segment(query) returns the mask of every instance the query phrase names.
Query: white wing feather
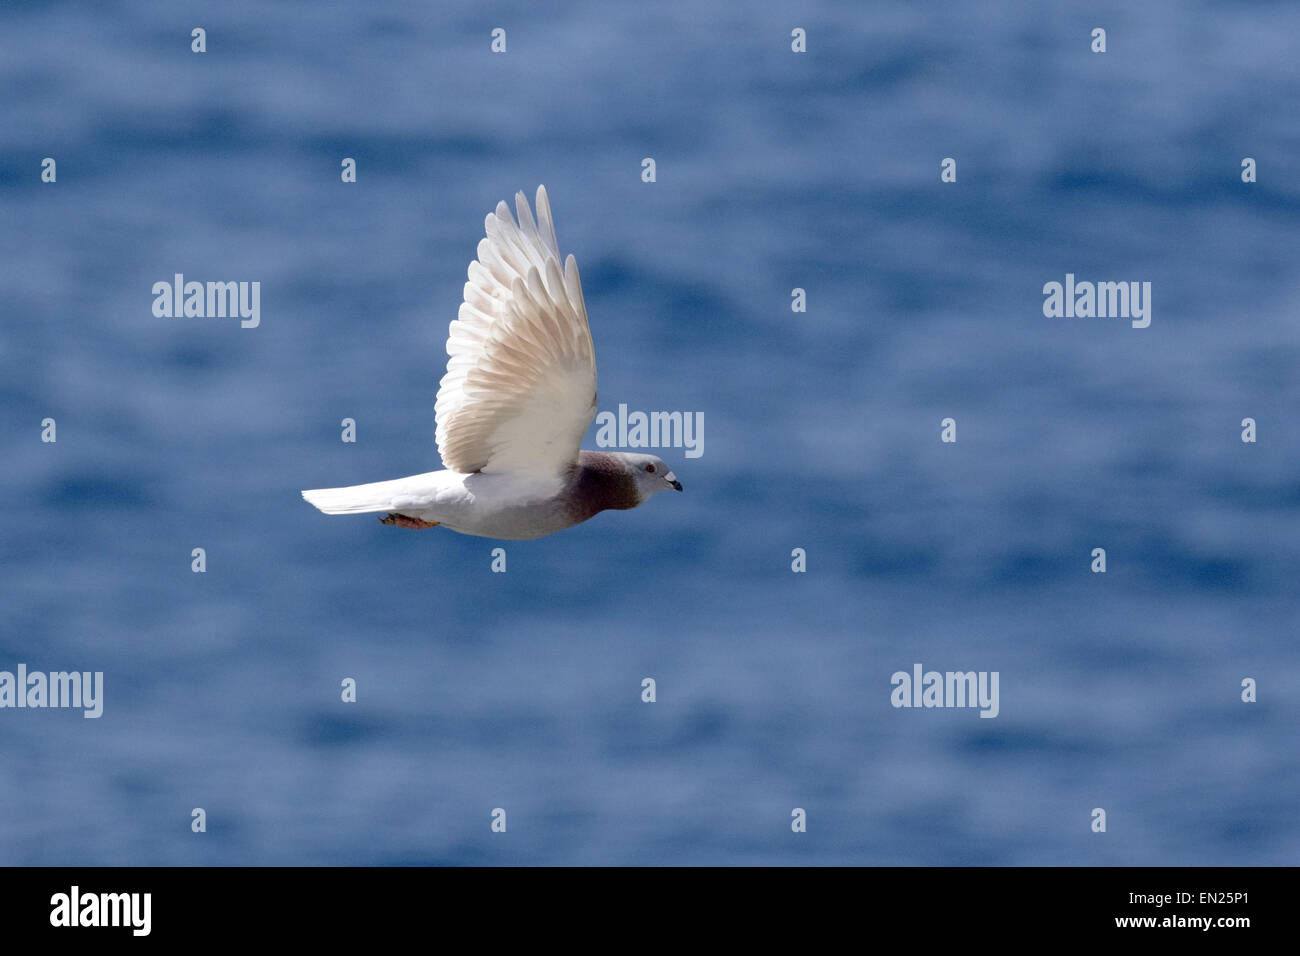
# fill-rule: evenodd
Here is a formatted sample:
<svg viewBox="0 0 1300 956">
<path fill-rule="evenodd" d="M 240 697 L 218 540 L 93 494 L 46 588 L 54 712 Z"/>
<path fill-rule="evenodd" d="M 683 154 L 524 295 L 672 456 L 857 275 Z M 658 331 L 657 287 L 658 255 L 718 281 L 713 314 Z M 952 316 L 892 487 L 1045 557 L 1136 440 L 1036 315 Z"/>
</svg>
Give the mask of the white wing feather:
<svg viewBox="0 0 1300 956">
<path fill-rule="evenodd" d="M 436 401 L 437 443 L 445 467 L 457 472 L 525 472 L 552 478 L 577 459 L 580 441 L 594 417 L 596 406 L 596 371 L 593 346 L 576 261 L 570 255 L 562 267 L 545 187 L 538 187 L 536 223 L 523 192 L 516 194 L 517 225 L 504 201 L 485 220 L 486 237 L 478 243 L 478 259 L 470 264 L 458 318 L 450 324 L 447 351 L 450 356 Z"/>
</svg>

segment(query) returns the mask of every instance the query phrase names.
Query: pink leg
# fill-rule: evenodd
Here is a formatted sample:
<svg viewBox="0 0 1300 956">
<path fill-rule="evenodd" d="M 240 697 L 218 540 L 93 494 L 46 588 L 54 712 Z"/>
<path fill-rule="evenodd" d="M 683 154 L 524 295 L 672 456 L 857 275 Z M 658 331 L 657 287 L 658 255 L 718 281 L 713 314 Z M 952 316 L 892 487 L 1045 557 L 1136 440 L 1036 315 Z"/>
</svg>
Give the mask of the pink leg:
<svg viewBox="0 0 1300 956">
<path fill-rule="evenodd" d="M 380 519 L 383 524 L 406 528 L 417 529 L 423 529 L 435 527 L 440 523 L 436 522 L 429 522 L 399 514 L 392 513 Z"/>
</svg>

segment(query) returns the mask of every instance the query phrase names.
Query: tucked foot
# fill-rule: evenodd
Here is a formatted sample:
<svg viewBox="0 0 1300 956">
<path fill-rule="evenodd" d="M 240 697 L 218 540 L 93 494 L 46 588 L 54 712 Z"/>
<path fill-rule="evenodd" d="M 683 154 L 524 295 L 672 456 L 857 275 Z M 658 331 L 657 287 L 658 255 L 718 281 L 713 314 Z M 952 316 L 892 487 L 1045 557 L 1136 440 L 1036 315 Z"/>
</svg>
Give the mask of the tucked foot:
<svg viewBox="0 0 1300 956">
<path fill-rule="evenodd" d="M 423 529 L 435 527 L 440 523 L 436 522 L 429 522 L 399 514 L 391 513 L 380 519 L 382 524 L 414 529 Z"/>
</svg>

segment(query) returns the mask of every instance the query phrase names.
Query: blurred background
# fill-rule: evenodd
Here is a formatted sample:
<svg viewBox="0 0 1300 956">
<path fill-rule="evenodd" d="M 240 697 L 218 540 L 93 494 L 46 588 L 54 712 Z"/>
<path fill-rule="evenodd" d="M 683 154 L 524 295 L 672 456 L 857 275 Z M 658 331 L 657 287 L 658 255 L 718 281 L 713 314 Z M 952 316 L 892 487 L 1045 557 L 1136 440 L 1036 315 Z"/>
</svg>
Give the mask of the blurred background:
<svg viewBox="0 0 1300 956">
<path fill-rule="evenodd" d="M 441 4 L 163 1 L 7 4 L 0 12 L 0 424 L 0 669 L 104 671 L 105 712 L 0 710 L 0 864 L 1294 864 L 1300 851 L 1296 626 L 1300 539 L 1297 216 L 1300 211 L 1299 8 L 1285 3 L 877 3 Z M 599 361 L 601 408 L 703 412 L 704 457 L 664 451 L 686 490 L 537 541 L 507 543 L 508 573 L 490 573 L 492 541 L 318 514 L 298 492 L 435 470 L 433 405 L 447 335 L 487 211 L 546 183 L 562 249 L 578 257 Z M 924 667 L 1001 672 L 1001 715 L 890 707 L 891 673 Z M 261 327 L 225 320 L 154 318 L 152 283 L 186 278 L 261 282 Z M 1153 322 L 1043 318 L 1043 283 L 1082 279 L 1152 281 Z M 508 810 L 508 835 L 489 832 L 494 807 Z M 1259 703 L 1239 701 L 1244 677 L 1259 680 Z M 942 418 L 957 419 L 958 443 L 939 442 Z M 957 184 L 939 182 L 942 158 L 957 159 Z M 1107 574 L 1089 572 L 1092 548 L 1107 549 Z M 791 808 L 807 809 L 808 833 L 791 833 Z M 1244 416 L 1258 421 L 1258 444 L 1239 440 Z M 1108 833 L 1089 831 L 1093 807 L 1107 809 Z M 340 182 L 342 158 L 357 159 L 358 182 Z M 357 679 L 358 702 L 340 702 L 342 678 Z M 1258 183 L 1240 182 L 1245 156 L 1258 160 Z M 1107 53 L 1090 52 L 1092 28 L 1107 29 Z M 45 156 L 57 159 L 57 184 L 39 181 Z M 807 573 L 791 573 L 791 549 L 807 549 Z M 190 832 L 192 808 L 206 809 L 208 833 Z M 57 420 L 57 444 L 39 441 L 43 418 Z M 807 54 L 791 53 L 792 28 L 807 30 Z M 340 442 L 342 418 L 357 420 L 358 442 Z M 207 53 L 190 52 L 192 28 L 207 30 Z M 207 573 L 190 572 L 194 547 L 207 549 Z M 640 702 L 645 676 L 658 681 L 657 703 Z M 657 160 L 657 183 L 641 182 L 642 158 Z M 807 313 L 791 312 L 792 288 L 807 290 Z M 489 52 L 495 27 L 506 29 L 507 53 Z"/>
</svg>

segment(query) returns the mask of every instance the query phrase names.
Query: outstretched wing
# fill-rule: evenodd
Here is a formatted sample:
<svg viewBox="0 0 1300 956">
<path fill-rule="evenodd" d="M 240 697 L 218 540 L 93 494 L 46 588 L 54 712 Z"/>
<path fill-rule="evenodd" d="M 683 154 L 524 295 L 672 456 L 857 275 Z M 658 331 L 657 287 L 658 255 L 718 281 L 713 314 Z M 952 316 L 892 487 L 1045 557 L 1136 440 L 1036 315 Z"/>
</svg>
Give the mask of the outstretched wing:
<svg viewBox="0 0 1300 956">
<path fill-rule="evenodd" d="M 525 472 L 551 478 L 577 460 L 580 441 L 594 417 L 596 406 L 596 371 L 594 353 L 576 260 L 570 255 L 562 267 L 545 186 L 538 187 L 536 222 L 522 191 L 516 195 L 517 225 L 504 201 L 485 220 L 486 237 L 478 245 L 477 260 L 471 263 L 458 318 L 450 324 L 447 351 L 450 356 L 436 402 L 437 443 L 445 467 L 458 472 Z"/>
</svg>

